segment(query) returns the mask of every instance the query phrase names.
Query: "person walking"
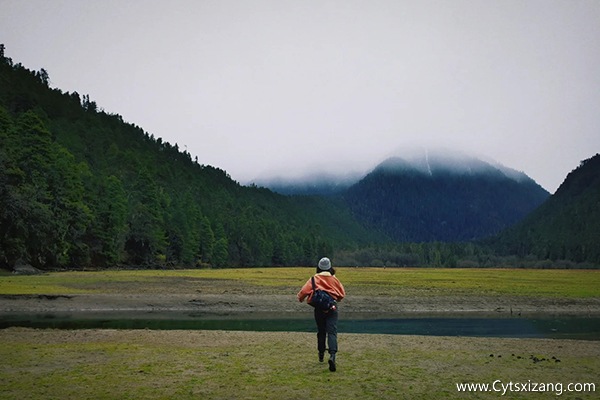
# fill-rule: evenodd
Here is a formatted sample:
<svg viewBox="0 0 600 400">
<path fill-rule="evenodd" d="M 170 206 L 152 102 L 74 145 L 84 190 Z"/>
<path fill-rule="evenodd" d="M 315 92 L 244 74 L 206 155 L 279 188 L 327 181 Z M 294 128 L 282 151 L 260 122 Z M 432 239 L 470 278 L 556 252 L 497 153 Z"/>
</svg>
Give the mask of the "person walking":
<svg viewBox="0 0 600 400">
<path fill-rule="evenodd" d="M 333 307 L 327 310 L 322 310 L 317 307 L 314 310 L 314 316 L 317 327 L 317 346 L 320 363 L 324 361 L 324 356 L 326 349 L 326 342 L 327 340 L 328 350 L 330 357 L 328 361 L 330 372 L 336 372 L 336 354 L 338 350 L 337 335 L 338 309 L 335 303 Z M 335 275 L 335 271 L 329 258 L 323 257 L 319 262 L 316 270 L 316 274 L 307 281 L 300 290 L 297 295 L 299 301 L 303 302 L 306 297 L 310 305 L 314 291 L 319 289 L 325 291 L 337 302 L 341 301 L 345 296 L 345 290 L 342 284 Z"/>
</svg>

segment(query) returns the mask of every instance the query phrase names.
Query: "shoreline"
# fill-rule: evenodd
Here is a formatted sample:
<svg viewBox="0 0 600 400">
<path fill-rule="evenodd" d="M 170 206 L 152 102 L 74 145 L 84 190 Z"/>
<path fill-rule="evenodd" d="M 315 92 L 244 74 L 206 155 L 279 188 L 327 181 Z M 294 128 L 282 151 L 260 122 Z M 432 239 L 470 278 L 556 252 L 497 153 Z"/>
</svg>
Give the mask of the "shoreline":
<svg viewBox="0 0 600 400">
<path fill-rule="evenodd" d="M 59 313 L 142 312 L 186 312 L 210 315 L 257 315 L 263 313 L 273 313 L 299 315 L 305 314 L 311 311 L 309 306 L 296 300 L 295 296 L 267 294 L 96 294 L 50 295 L 38 294 L 36 295 L 0 295 L 0 314 Z M 340 303 L 340 311 L 347 315 L 368 317 L 372 315 L 401 315 L 419 317 L 488 316 L 499 317 L 566 316 L 589 317 L 600 317 L 600 298 L 571 299 L 518 297 L 514 296 L 422 296 L 418 297 L 400 296 L 351 296 Z"/>
</svg>

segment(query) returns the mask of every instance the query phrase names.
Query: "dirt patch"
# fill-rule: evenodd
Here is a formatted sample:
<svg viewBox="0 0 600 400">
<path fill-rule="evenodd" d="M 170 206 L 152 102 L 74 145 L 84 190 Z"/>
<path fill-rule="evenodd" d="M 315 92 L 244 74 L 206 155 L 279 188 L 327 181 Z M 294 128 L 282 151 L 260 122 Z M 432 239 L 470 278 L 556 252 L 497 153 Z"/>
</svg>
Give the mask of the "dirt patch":
<svg viewBox="0 0 600 400">
<path fill-rule="evenodd" d="M 40 313 L 90 311 L 186 311 L 215 314 L 230 313 L 274 312 L 283 313 L 308 312 L 308 305 L 297 302 L 296 295 L 300 285 L 289 286 L 289 282 L 276 280 L 269 285 L 257 284 L 238 278 L 243 271 L 237 271 L 226 279 L 194 278 L 187 276 L 163 276 L 159 274 L 146 276 L 115 275 L 110 277 L 89 275 L 71 280 L 58 274 L 51 276 L 57 285 L 49 293 L 45 293 L 42 285 L 31 295 L 0 295 L 0 313 Z M 395 314 L 452 315 L 470 314 L 527 316 L 537 314 L 554 315 L 600 316 L 600 297 L 587 297 L 569 298 L 516 295 L 494 295 L 427 288 L 423 289 L 408 287 L 400 291 L 390 292 L 383 286 L 375 286 L 376 291 L 370 286 L 356 288 L 348 284 L 346 299 L 339 304 L 340 312 L 354 314 L 391 313 Z"/>
<path fill-rule="evenodd" d="M 296 300 L 295 293 L 288 295 L 252 293 L 192 293 L 183 294 L 115 293 L 70 295 L 20 295 L 0 296 L 0 313 L 33 313 L 91 311 L 192 311 L 215 314 L 226 313 L 276 312 L 283 313 L 306 312 L 308 306 Z M 430 296 L 416 297 L 384 296 L 350 296 L 340 303 L 340 310 L 345 313 L 367 314 L 378 313 L 437 315 L 505 315 L 524 316 L 540 314 L 558 315 L 600 316 L 600 298 L 574 299 L 531 298 L 504 296 Z"/>
</svg>

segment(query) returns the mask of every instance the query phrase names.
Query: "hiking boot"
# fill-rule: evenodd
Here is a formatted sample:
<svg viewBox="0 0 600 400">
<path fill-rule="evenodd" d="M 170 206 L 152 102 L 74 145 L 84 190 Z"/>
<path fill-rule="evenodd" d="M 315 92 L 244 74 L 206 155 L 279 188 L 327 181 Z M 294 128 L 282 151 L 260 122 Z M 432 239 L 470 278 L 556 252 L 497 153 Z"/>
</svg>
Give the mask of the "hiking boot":
<svg viewBox="0 0 600 400">
<path fill-rule="evenodd" d="M 319 353 L 319 362 L 323 362 L 324 360 L 324 353 L 320 352 Z"/>
<path fill-rule="evenodd" d="M 328 361 L 329 366 L 329 370 L 332 372 L 335 372 L 336 370 L 335 353 L 331 353 L 330 355 L 330 359 Z"/>
<path fill-rule="evenodd" d="M 336 370 L 336 365 L 335 360 L 331 359 L 329 359 L 328 362 L 329 366 L 329 370 L 332 372 L 335 372 Z"/>
</svg>

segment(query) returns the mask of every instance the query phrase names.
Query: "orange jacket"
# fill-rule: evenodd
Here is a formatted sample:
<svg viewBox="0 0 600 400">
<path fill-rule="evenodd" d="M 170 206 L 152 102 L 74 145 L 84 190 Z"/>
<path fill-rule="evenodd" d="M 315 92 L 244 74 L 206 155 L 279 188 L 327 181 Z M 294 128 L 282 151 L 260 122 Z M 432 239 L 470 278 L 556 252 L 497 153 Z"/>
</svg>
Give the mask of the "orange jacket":
<svg viewBox="0 0 600 400">
<path fill-rule="evenodd" d="M 336 301 L 341 301 L 345 296 L 345 291 L 343 286 L 340 281 L 336 277 L 325 271 L 314 275 L 316 288 L 319 289 L 324 290 L 330 294 Z M 308 301 L 309 303 L 312 296 L 312 284 L 311 279 L 308 279 L 297 295 L 299 301 L 302 302 L 308 297 L 307 303 Z"/>
</svg>

